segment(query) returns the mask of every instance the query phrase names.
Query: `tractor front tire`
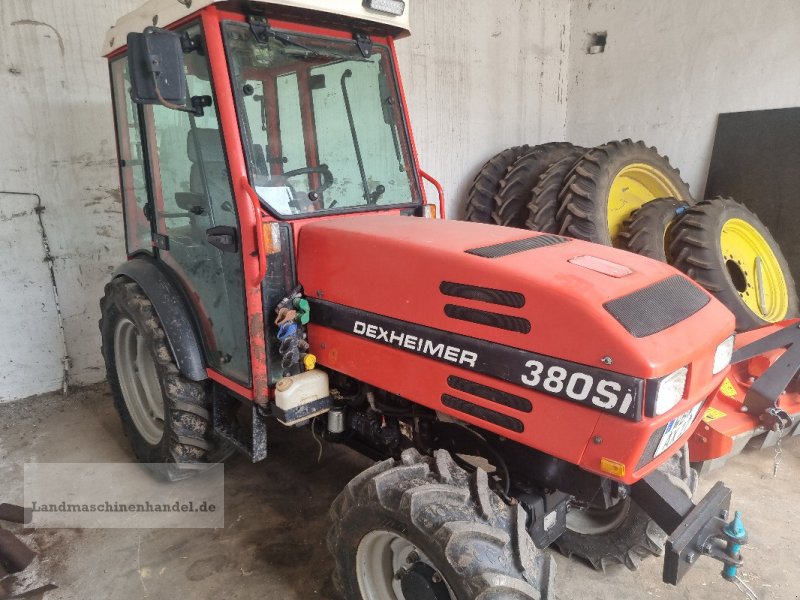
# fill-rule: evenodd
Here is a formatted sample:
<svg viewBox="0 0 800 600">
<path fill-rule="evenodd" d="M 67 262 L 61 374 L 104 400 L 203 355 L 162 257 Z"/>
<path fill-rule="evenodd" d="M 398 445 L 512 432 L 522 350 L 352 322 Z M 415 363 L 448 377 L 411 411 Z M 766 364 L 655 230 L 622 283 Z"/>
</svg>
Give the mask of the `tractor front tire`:
<svg viewBox="0 0 800 600">
<path fill-rule="evenodd" d="M 776 241 L 758 217 L 742 205 L 731 199 L 716 198 L 702 201 L 688 210 L 674 225 L 670 250 L 673 266 L 684 272 L 716 297 L 735 315 L 737 331 L 745 331 L 794 317 L 798 314 L 798 296 L 794 280 L 787 262 Z"/>
<path fill-rule="evenodd" d="M 354 478 L 335 500 L 330 512 L 333 523 L 327 539 L 329 549 L 336 560 L 335 583 L 347 600 L 382 600 L 386 598 L 446 598 L 456 600 L 554 600 L 555 561 L 535 547 L 526 529 L 527 515 L 519 504 L 509 506 L 490 490 L 486 473 L 479 469 L 470 475 L 456 464 L 446 451 L 438 450 L 433 458 L 423 457 L 414 448 L 403 452 L 401 459 L 380 462 Z"/>
<path fill-rule="evenodd" d="M 509 167 L 522 155 L 530 150 L 530 146 L 524 145 L 510 148 L 498 153 L 485 163 L 475 177 L 468 191 L 465 210 L 465 221 L 484 223 L 492 223 L 492 215 L 494 196 L 498 191 L 501 180 L 505 175 Z"/>
<path fill-rule="evenodd" d="M 671 166 L 667 157 L 660 155 L 655 148 L 646 146 L 643 142 L 627 139 L 622 141 L 615 141 L 590 149 L 574 167 L 561 192 L 559 210 L 557 216 L 560 226 L 560 233 L 575 238 L 610 246 L 615 244 L 624 220 L 635 210 L 656 198 L 673 197 L 680 201 L 692 203 L 688 186 L 681 178 L 678 170 Z"/>
<path fill-rule="evenodd" d="M 632 213 L 631 217 L 624 222 L 623 227 L 619 235 L 620 245 L 622 249 L 663 262 L 669 262 L 668 249 L 672 234 L 671 228 L 675 221 L 689 208 L 689 204 L 672 198 L 660 198 L 649 202 Z"/>
<path fill-rule="evenodd" d="M 638 569 L 641 560 L 651 555 L 656 556 L 662 555 L 667 536 L 645 512 L 628 496 L 612 508 L 604 510 L 572 508 L 567 515 L 567 529 L 553 544 L 566 557 L 577 557 L 589 563 L 594 569 L 605 571 L 610 564 L 621 564 L 632 570 Z M 684 447 L 659 468 L 684 493 L 691 498 L 696 490 L 698 478 L 689 461 L 688 445 Z"/>
<path fill-rule="evenodd" d="M 167 343 L 166 336 L 152 303 L 136 283 L 124 277 L 117 277 L 106 285 L 105 294 L 100 303 L 101 313 L 100 327 L 104 360 L 116 410 L 120 415 L 124 432 L 129 439 L 136 457 L 141 463 L 165 465 L 152 470 L 155 476 L 172 481 L 188 477 L 196 473 L 199 465 L 205 463 L 213 448 L 210 398 L 205 383 L 192 381 L 181 375 Z"/>
</svg>

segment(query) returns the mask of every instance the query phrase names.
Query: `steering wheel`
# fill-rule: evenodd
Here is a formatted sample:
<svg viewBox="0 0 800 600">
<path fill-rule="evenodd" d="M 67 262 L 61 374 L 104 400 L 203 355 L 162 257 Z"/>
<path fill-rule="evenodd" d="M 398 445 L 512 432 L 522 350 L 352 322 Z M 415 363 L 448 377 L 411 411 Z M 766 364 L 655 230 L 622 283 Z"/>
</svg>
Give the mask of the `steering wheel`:
<svg viewBox="0 0 800 600">
<path fill-rule="evenodd" d="M 323 164 L 315 167 L 305 167 L 286 172 L 282 174 L 273 176 L 270 180 L 270 185 L 275 185 L 288 184 L 287 180 L 301 175 L 320 174 L 322 177 L 322 183 L 318 188 L 309 190 L 309 194 L 315 194 L 320 195 L 334 184 L 334 178 L 327 164 Z"/>
</svg>

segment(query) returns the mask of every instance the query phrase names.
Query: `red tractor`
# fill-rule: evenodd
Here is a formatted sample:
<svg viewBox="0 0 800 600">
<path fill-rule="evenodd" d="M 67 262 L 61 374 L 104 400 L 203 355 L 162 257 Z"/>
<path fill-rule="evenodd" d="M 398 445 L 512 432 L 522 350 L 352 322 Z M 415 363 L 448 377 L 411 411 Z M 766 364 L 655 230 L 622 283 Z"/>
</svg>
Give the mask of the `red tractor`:
<svg viewBox="0 0 800 600">
<path fill-rule="evenodd" d="M 735 579 L 745 535 L 738 518 L 727 525 L 730 491 L 719 482 L 697 505 L 690 500 L 697 481 L 684 446 L 728 372 L 734 339 L 733 315 L 693 281 L 666 265 L 609 247 L 511 228 L 442 220 L 425 197 L 394 49 L 395 40 L 408 34 L 408 3 L 401 0 L 278 0 L 243 2 L 152 0 L 117 23 L 106 39 L 117 129 L 128 260 L 115 271 L 102 299 L 102 348 L 117 409 L 138 460 L 169 465 L 172 478 L 181 478 L 237 449 L 256 461 L 266 458 L 268 421 L 308 430 L 381 460 L 350 482 L 331 508 L 333 524 L 327 541 L 336 561 L 335 581 L 347 599 L 445 600 L 554 598 L 555 564 L 543 549 L 552 545 L 599 568 L 616 561 L 634 569 L 640 558 L 666 550 L 663 580 L 675 584 L 702 553 L 724 562 L 726 578 Z"/>
</svg>

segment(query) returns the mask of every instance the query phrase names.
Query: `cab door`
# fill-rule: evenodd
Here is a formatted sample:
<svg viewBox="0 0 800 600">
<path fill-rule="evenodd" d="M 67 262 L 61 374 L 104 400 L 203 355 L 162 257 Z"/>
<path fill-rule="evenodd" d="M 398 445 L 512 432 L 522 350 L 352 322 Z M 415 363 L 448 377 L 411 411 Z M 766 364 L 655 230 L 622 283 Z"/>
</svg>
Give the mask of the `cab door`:
<svg viewBox="0 0 800 600">
<path fill-rule="evenodd" d="M 152 180 L 154 205 L 149 216 L 154 228 L 153 237 L 158 257 L 175 273 L 186 291 L 197 315 L 209 366 L 229 378 L 246 386 L 250 383 L 250 363 L 244 291 L 244 279 L 240 232 L 230 175 L 209 68 L 201 25 L 194 24 L 185 29 L 190 37 L 199 41 L 199 49 L 184 55 L 190 97 L 205 97 L 212 104 L 199 116 L 157 105 L 144 107 Z"/>
</svg>

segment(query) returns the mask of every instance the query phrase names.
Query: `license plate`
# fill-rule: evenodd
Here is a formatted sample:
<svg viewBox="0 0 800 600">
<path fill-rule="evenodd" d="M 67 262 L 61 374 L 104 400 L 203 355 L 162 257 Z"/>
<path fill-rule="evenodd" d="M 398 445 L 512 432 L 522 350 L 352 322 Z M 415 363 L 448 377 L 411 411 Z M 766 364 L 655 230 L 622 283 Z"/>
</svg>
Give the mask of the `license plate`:
<svg viewBox="0 0 800 600">
<path fill-rule="evenodd" d="M 691 409 L 669 422 L 664 432 L 657 448 L 653 456 L 658 456 L 672 446 L 688 429 L 694 421 L 700 410 L 703 403 L 701 402 Z"/>
</svg>

